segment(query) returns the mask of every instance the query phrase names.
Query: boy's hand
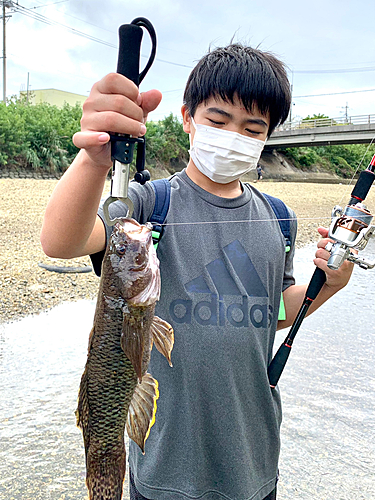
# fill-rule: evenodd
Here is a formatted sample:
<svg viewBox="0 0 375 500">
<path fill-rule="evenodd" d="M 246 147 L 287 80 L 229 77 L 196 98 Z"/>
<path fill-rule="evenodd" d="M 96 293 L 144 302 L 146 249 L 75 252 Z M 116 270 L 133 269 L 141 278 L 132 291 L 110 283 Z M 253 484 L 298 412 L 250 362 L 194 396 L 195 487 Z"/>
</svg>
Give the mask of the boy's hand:
<svg viewBox="0 0 375 500">
<path fill-rule="evenodd" d="M 73 137 L 73 142 L 77 147 L 85 150 L 93 164 L 106 169 L 111 168 L 111 153 L 109 132 L 133 135 L 138 138 L 146 133 L 145 123 L 149 112 L 153 111 L 160 103 L 162 96 L 158 90 L 152 90 L 140 94 L 138 88 L 132 81 L 117 73 L 111 73 L 95 84 L 92 89 L 88 98 L 83 105 L 83 112 L 81 120 L 81 132 L 76 133 Z"/>
<path fill-rule="evenodd" d="M 325 272 L 327 277 L 326 284 L 334 293 L 346 286 L 352 273 L 354 264 L 346 260 L 338 270 L 332 270 L 327 266 L 327 262 L 330 256 L 330 254 L 325 248 L 328 242 L 333 241 L 328 238 L 328 229 L 319 226 L 318 231 L 322 238 L 317 244 L 318 248 L 315 255 L 314 264 Z"/>
</svg>

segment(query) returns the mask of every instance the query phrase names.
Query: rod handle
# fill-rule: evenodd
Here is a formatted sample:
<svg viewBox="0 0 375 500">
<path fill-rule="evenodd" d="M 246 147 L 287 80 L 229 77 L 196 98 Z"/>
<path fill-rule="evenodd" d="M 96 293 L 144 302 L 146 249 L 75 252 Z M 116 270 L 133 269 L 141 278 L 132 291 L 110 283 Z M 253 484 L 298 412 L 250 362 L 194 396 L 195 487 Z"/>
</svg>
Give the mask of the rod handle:
<svg viewBox="0 0 375 500">
<path fill-rule="evenodd" d="M 375 172 L 368 170 L 363 170 L 360 174 L 351 194 L 351 199 L 349 204 L 355 204 L 356 202 L 363 201 L 366 197 L 375 179 Z"/>
<path fill-rule="evenodd" d="M 326 276 L 325 272 L 321 269 L 317 267 L 316 268 L 311 279 L 306 292 L 306 298 L 312 301 L 316 298 L 321 289 L 326 281 Z"/>
<path fill-rule="evenodd" d="M 279 348 L 277 352 L 271 362 L 268 368 L 268 376 L 270 387 L 272 388 L 276 387 L 277 384 L 285 366 L 291 350 L 291 346 L 286 345 L 288 344 L 283 343 Z"/>
</svg>

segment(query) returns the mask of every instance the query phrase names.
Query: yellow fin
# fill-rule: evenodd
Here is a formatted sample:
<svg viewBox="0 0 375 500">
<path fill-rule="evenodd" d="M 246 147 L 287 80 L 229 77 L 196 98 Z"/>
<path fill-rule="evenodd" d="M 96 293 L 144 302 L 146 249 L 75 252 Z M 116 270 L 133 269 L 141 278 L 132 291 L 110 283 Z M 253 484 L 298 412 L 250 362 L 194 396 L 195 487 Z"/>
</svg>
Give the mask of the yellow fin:
<svg viewBox="0 0 375 500">
<path fill-rule="evenodd" d="M 138 445 L 144 454 L 145 443 L 149 435 L 151 427 L 155 422 L 155 418 L 157 407 L 157 400 L 159 397 L 158 382 L 147 372 L 143 377 L 141 383 L 136 386 L 129 408 L 126 427 L 129 438 L 133 440 Z"/>
<path fill-rule="evenodd" d="M 171 353 L 173 348 L 174 342 L 174 332 L 172 326 L 168 323 L 160 318 L 156 316 L 154 316 L 151 326 L 151 330 L 152 336 L 155 346 L 161 354 L 163 354 L 168 361 L 171 367 L 172 366 L 171 357 Z"/>
</svg>

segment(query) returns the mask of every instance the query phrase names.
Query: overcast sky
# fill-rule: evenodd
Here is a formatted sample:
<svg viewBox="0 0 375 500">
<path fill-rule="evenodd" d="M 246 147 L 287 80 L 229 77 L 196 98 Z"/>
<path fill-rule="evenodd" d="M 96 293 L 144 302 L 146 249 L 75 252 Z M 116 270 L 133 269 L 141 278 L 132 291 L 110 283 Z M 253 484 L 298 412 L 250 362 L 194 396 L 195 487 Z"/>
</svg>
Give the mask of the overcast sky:
<svg viewBox="0 0 375 500">
<path fill-rule="evenodd" d="M 317 0 L 306 2 L 299 0 L 269 0 L 265 1 L 241 0 L 80 0 L 17 0 L 23 13 L 15 11 L 7 22 L 7 96 L 26 88 L 28 72 L 31 89 L 54 88 L 79 94 L 88 95 L 92 85 L 106 74 L 117 69 L 118 27 L 140 16 L 148 18 L 154 26 L 158 37 L 157 59 L 140 87 L 142 91 L 157 87 L 163 94 L 163 102 L 150 118 L 158 121 L 171 112 L 179 116 L 183 91 L 188 75 L 198 59 L 212 46 L 224 46 L 233 39 L 274 53 L 288 66 L 290 78 L 293 82 L 293 117 L 301 117 L 320 113 L 333 117 L 344 116 L 346 105 L 348 115 L 375 114 L 375 48 L 373 26 L 375 15 L 375 0 Z M 41 15 L 43 19 L 59 23 L 102 41 L 101 43 L 74 34 L 66 28 L 33 19 L 29 15 Z M 145 32 L 141 59 L 144 65 L 150 47 L 149 38 Z M 344 94 L 312 97 L 317 94 L 334 94 L 348 91 Z"/>
</svg>

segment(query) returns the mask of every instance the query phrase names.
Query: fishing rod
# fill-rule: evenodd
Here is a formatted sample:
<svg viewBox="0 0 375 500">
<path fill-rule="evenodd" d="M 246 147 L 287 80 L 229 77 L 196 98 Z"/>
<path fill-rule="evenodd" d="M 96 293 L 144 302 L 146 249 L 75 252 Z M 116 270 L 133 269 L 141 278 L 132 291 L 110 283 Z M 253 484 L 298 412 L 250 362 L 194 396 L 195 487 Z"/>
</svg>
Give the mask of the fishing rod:
<svg viewBox="0 0 375 500">
<path fill-rule="evenodd" d="M 333 241 L 327 244 L 325 248 L 330 254 L 327 264 L 330 269 L 337 270 L 347 260 L 356 264 L 363 269 L 370 269 L 375 267 L 375 260 L 371 261 L 351 252 L 351 250 L 363 250 L 366 246 L 371 237 L 375 237 L 375 225 L 371 225 L 373 217 L 367 208 L 363 203 L 375 179 L 375 154 L 367 169 L 362 171 L 353 189 L 348 205 L 343 209 L 339 206 L 335 206 L 332 212 L 328 237 Z M 270 363 L 268 370 L 269 383 L 271 388 L 275 388 L 283 371 L 291 351 L 292 345 L 296 335 L 309 308 L 317 296 L 326 281 L 326 274 L 321 268 L 316 268 L 308 286 L 304 300 L 287 336 Z"/>
<path fill-rule="evenodd" d="M 118 200 L 124 202 L 128 208 L 127 217 L 131 217 L 134 208 L 131 200 L 128 196 L 128 190 L 130 169 L 130 165 L 134 156 L 134 148 L 137 143 L 136 168 L 136 172 L 133 179 L 141 184 L 145 184 L 150 178 L 149 170 L 145 170 L 145 161 L 146 143 L 144 137 L 135 137 L 125 134 L 109 134 L 111 139 L 111 158 L 113 163 L 112 168 L 111 188 L 110 193 L 103 205 L 103 213 L 105 220 L 108 225 L 113 226 L 119 219 L 111 219 L 109 212 L 109 205 Z M 156 53 L 156 34 L 153 26 L 146 18 L 138 17 L 129 24 L 122 25 L 119 29 L 119 47 L 117 73 L 121 74 L 129 79 L 139 86 L 153 63 Z M 147 30 L 151 39 L 152 47 L 149 59 L 141 74 L 139 70 L 140 60 L 140 52 L 143 33 L 142 27 Z"/>
</svg>

